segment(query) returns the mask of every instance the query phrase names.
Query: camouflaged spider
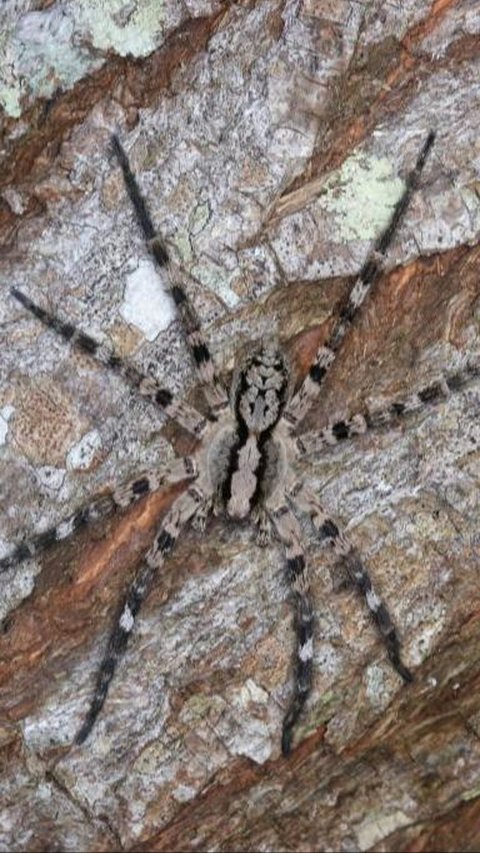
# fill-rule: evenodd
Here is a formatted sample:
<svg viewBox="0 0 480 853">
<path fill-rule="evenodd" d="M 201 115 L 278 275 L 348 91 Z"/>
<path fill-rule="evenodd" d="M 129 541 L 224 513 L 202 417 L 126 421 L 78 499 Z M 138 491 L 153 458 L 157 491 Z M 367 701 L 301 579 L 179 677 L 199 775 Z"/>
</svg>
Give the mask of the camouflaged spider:
<svg viewBox="0 0 480 853">
<path fill-rule="evenodd" d="M 185 481 L 187 486 L 169 510 L 128 591 L 99 670 L 93 700 L 75 740 L 80 744 L 87 738 L 104 703 L 119 659 L 123 654 L 141 606 L 158 571 L 188 524 L 204 529 L 212 511 L 233 520 L 250 519 L 257 528 L 259 545 L 267 545 L 273 533 L 285 547 L 287 574 L 295 610 L 296 641 L 295 686 L 283 723 L 282 752 L 289 754 L 294 727 L 310 692 L 312 677 L 314 608 L 311 598 L 298 515 L 308 514 L 319 539 L 331 546 L 349 582 L 361 593 L 386 647 L 392 665 L 406 682 L 413 678 L 400 658 L 400 642 L 387 608 L 377 594 L 356 548 L 306 487 L 294 474 L 297 459 L 377 427 L 388 425 L 427 404 L 435 403 L 480 374 L 479 366 L 473 363 L 382 409 L 355 414 L 324 429 L 296 437 L 294 432 L 316 399 L 354 317 L 381 271 L 385 254 L 416 186 L 435 137 L 429 132 L 388 223 L 338 310 L 334 328 L 326 344 L 320 347 L 302 384 L 294 394 L 288 362 L 276 343 L 261 343 L 236 371 L 229 395 L 220 381 L 196 315 L 186 295 L 178 269 L 170 261 L 166 247 L 157 234 L 126 155 L 116 135 L 111 139 L 138 222 L 154 260 L 166 273 L 210 412 L 206 418 L 186 403 L 175 399 L 171 392 L 83 332 L 32 302 L 26 295 L 13 288 L 12 295 L 46 325 L 133 384 L 139 393 L 161 407 L 169 419 L 184 427 L 200 441 L 194 455 L 177 460 L 171 467 L 150 470 L 112 490 L 111 494 L 94 499 L 54 527 L 17 546 L 12 553 L 0 561 L 0 570 L 5 570 L 68 537 L 82 527 L 159 489 L 162 485 Z"/>
</svg>

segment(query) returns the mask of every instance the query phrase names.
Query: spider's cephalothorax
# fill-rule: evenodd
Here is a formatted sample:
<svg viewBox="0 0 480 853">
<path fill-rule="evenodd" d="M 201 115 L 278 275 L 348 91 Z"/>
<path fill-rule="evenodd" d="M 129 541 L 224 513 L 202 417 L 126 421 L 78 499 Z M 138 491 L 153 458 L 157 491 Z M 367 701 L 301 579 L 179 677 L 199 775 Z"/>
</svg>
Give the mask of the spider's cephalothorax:
<svg viewBox="0 0 480 853">
<path fill-rule="evenodd" d="M 298 390 L 291 397 L 288 364 L 275 344 L 264 344 L 246 357 L 232 382 L 231 400 L 218 377 L 196 314 L 185 293 L 180 270 L 170 261 L 167 249 L 156 232 L 120 141 L 114 136 L 112 142 L 138 222 L 157 265 L 166 273 L 211 414 L 204 416 L 186 403 L 175 399 L 171 392 L 83 332 L 34 303 L 29 297 L 15 289 L 11 293 L 41 321 L 133 384 L 140 393 L 162 409 L 167 416 L 200 440 L 195 455 L 178 460 L 170 467 L 146 471 L 104 496 L 94 499 L 54 527 L 20 544 L 0 562 L 2 572 L 74 533 L 78 529 L 170 483 L 183 482 L 186 488 L 171 506 L 126 595 L 97 676 L 96 686 L 88 714 L 75 739 L 80 744 L 88 735 L 104 703 L 118 661 L 124 651 L 139 610 L 153 580 L 184 528 L 192 523 L 202 530 L 212 509 L 232 520 L 252 520 L 259 529 L 258 541 L 265 546 L 272 532 L 284 547 L 288 579 L 294 604 L 297 642 L 293 696 L 284 718 L 282 741 L 283 754 L 290 752 L 293 729 L 311 689 L 314 609 L 311 597 L 298 515 L 308 515 L 318 540 L 330 546 L 345 579 L 362 596 L 383 640 L 390 661 L 406 682 L 412 677 L 401 659 L 398 635 L 385 605 L 375 590 L 357 549 L 295 473 L 295 461 L 310 452 L 319 452 L 369 430 L 388 425 L 425 406 L 440 403 L 449 392 L 480 376 L 480 364 L 473 360 L 422 389 L 373 413 L 366 408 L 321 430 L 295 437 L 295 430 L 317 398 L 343 340 L 357 312 L 382 271 L 382 261 L 417 183 L 435 137 L 429 132 L 386 227 L 378 239 L 347 296 L 338 307 L 337 318 L 328 340 L 318 349 L 315 359 Z"/>
<path fill-rule="evenodd" d="M 266 344 L 257 350 L 244 361 L 232 384 L 231 403 L 234 425 L 233 431 L 227 433 L 227 454 L 218 454 L 215 444 L 210 458 L 215 460 L 213 464 L 217 469 L 219 456 L 225 456 L 226 465 L 219 473 L 219 481 L 215 484 L 222 504 L 228 516 L 233 519 L 244 519 L 263 504 L 276 478 L 279 458 L 279 449 L 274 437 L 274 430 L 279 421 L 287 400 L 289 381 L 288 369 L 284 357 L 274 344 Z"/>
</svg>

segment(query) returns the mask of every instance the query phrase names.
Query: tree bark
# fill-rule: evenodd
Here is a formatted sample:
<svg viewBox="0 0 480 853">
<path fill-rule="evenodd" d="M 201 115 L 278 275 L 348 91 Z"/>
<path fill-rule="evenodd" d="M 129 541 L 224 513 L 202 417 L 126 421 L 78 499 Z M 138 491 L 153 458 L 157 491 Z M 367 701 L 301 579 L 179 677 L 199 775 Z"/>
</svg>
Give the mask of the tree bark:
<svg viewBox="0 0 480 853">
<path fill-rule="evenodd" d="M 194 442 L 108 372 L 40 327 L 8 294 L 12 285 L 104 340 L 180 395 L 202 406 L 180 328 L 159 276 L 156 280 L 109 148 L 110 133 L 120 134 L 158 226 L 185 271 L 185 282 L 226 383 L 241 353 L 272 332 L 286 349 L 298 383 L 334 322 L 335 310 L 361 267 L 430 129 L 437 131 L 433 150 L 379 280 L 351 330 L 319 400 L 301 427 L 303 431 L 411 392 L 479 353 L 480 313 L 480 150 L 480 11 L 475 4 L 449 0 L 408 4 L 275 0 L 244 2 L 135 2 L 96 8 L 93 4 L 37 3 L 23 13 L 10 1 L 1 12 L 7 59 L 0 78 L 0 102 L 3 106 L 0 199 L 2 302 L 0 365 L 1 541 L 5 553 L 17 541 L 60 520 L 91 496 L 136 472 L 194 449 Z M 183 486 L 170 487 L 2 577 L 0 847 L 9 850 L 282 850 L 471 851 L 480 849 L 480 590 L 479 579 L 480 389 L 477 383 L 417 416 L 300 464 L 299 473 L 347 528 L 394 617 L 415 682 L 406 689 L 392 670 L 359 599 L 336 588 L 333 562 L 305 532 L 316 613 L 314 688 L 288 760 L 280 755 L 281 726 L 292 683 L 293 625 L 280 548 L 258 549 L 252 529 L 215 519 L 203 537 L 191 530 L 182 538 L 146 602 L 93 733 L 82 747 L 73 745 L 122 596 L 163 516 Z"/>
</svg>

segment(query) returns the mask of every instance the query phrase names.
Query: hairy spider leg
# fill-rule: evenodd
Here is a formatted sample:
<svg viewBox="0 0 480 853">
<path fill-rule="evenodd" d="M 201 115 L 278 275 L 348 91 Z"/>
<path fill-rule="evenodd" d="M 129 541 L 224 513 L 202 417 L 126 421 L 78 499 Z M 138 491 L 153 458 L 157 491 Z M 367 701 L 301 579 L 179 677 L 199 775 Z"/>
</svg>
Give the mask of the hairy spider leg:
<svg viewBox="0 0 480 853">
<path fill-rule="evenodd" d="M 405 212 L 412 196 L 418 185 L 420 176 L 436 135 L 430 131 L 418 156 L 415 166 L 406 179 L 404 192 L 396 204 L 387 227 L 376 241 L 373 248 L 346 298 L 337 308 L 338 316 L 333 329 L 326 343 L 319 347 L 312 365 L 300 388 L 292 398 L 284 413 L 283 417 L 292 430 L 303 419 L 313 403 L 318 397 L 326 376 L 334 361 L 345 336 L 365 298 L 383 270 L 383 258 L 391 243 L 401 218 Z"/>
<path fill-rule="evenodd" d="M 228 407 L 228 396 L 216 372 L 214 362 L 202 331 L 199 319 L 186 293 L 180 271 L 171 260 L 166 245 L 155 229 L 146 201 L 141 192 L 125 151 L 116 135 L 112 135 L 111 141 L 113 150 L 121 168 L 126 189 L 148 248 L 159 268 L 164 269 L 167 274 L 169 287 L 182 323 L 185 335 L 196 369 L 199 379 L 202 383 L 206 399 L 214 414 Z"/>
<path fill-rule="evenodd" d="M 309 454 L 320 453 L 341 443 L 370 431 L 392 426 L 404 418 L 441 403 L 452 393 L 462 390 L 465 386 L 480 377 L 480 363 L 473 360 L 454 371 L 446 372 L 429 384 L 405 397 L 399 398 L 383 406 L 354 414 L 345 419 L 338 420 L 320 431 L 309 431 L 296 438 L 294 442 L 298 459 Z"/>
<path fill-rule="evenodd" d="M 108 516 L 120 509 L 126 508 L 148 494 L 158 491 L 163 486 L 197 478 L 198 473 L 195 458 L 187 456 L 176 460 L 172 465 L 163 469 L 152 469 L 139 473 L 135 477 L 115 486 L 111 493 L 92 498 L 90 501 L 47 530 L 34 536 L 30 540 L 21 542 L 6 556 L 0 560 L 0 574 L 25 561 L 37 556 L 42 552 L 59 542 L 66 540 L 79 530 Z"/>
<path fill-rule="evenodd" d="M 171 391 L 166 388 L 162 388 L 154 378 L 145 375 L 134 366 L 119 356 L 109 347 L 98 342 L 89 335 L 79 330 L 71 323 L 63 320 L 40 306 L 19 290 L 12 288 L 11 293 L 18 301 L 46 326 L 83 351 L 104 366 L 113 370 L 126 380 L 143 396 L 161 407 L 169 419 L 179 424 L 199 439 L 203 433 L 209 421 L 196 410 L 184 401 L 175 399 Z"/>
<path fill-rule="evenodd" d="M 356 548 L 350 542 L 344 532 L 340 530 L 337 524 L 330 518 L 316 498 L 302 483 L 297 483 L 289 491 L 289 496 L 296 509 L 309 515 L 312 523 L 321 540 L 330 545 L 334 552 L 340 559 L 341 567 L 345 570 L 349 585 L 354 586 L 359 593 L 364 596 L 367 607 L 385 645 L 390 662 L 405 682 L 413 681 L 413 676 L 401 660 L 400 651 L 400 643 L 397 632 L 387 608 L 375 590 Z"/>
<path fill-rule="evenodd" d="M 93 699 L 84 721 L 75 738 L 77 744 L 83 743 L 88 736 L 103 706 L 118 663 L 126 649 L 129 637 L 132 632 L 139 610 L 151 587 L 153 579 L 171 552 L 181 532 L 204 504 L 205 496 L 198 486 L 192 485 L 176 499 L 166 516 L 152 546 L 147 553 L 125 597 L 121 611 L 110 637 L 105 655 L 98 671 Z"/>
<path fill-rule="evenodd" d="M 287 578 L 293 596 L 295 612 L 295 627 L 297 642 L 295 665 L 295 679 L 293 696 L 284 718 L 282 736 L 282 753 L 286 756 L 291 750 L 293 730 L 311 690 L 313 658 L 313 635 L 314 615 L 304 551 L 301 542 L 301 530 L 297 520 L 285 502 L 275 508 L 268 508 L 268 513 L 275 530 L 285 549 Z"/>
</svg>

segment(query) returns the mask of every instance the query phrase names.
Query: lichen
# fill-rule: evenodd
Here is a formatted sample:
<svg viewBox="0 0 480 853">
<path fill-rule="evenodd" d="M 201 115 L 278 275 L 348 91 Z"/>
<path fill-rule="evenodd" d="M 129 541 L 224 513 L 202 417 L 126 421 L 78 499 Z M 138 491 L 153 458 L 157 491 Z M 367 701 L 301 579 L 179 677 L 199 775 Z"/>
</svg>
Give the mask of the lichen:
<svg viewBox="0 0 480 853">
<path fill-rule="evenodd" d="M 339 231 L 340 237 L 346 240 L 372 240 L 388 222 L 393 207 L 398 200 L 404 188 L 404 183 L 398 176 L 393 165 L 388 159 L 369 156 L 360 151 L 356 151 L 344 161 L 339 169 L 332 172 L 326 181 L 317 204 L 325 210 L 334 214 L 335 220 L 332 226 L 336 225 Z"/>
</svg>

